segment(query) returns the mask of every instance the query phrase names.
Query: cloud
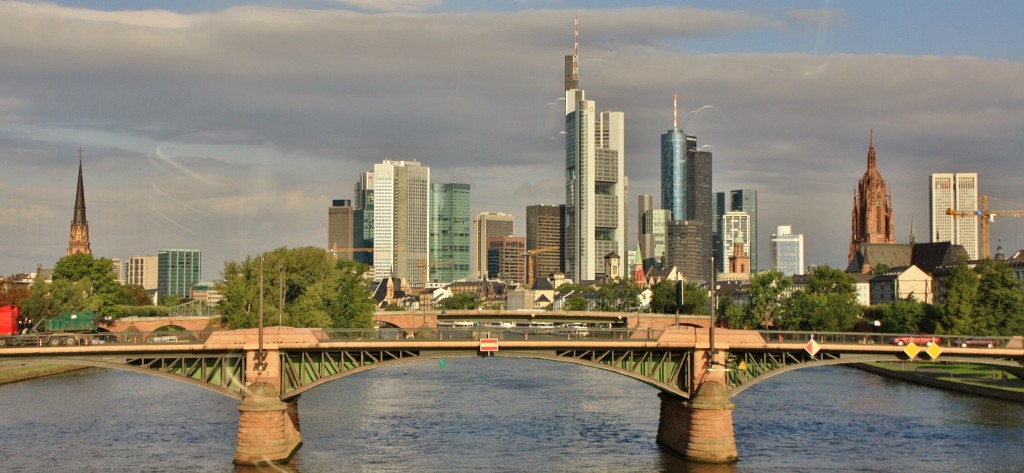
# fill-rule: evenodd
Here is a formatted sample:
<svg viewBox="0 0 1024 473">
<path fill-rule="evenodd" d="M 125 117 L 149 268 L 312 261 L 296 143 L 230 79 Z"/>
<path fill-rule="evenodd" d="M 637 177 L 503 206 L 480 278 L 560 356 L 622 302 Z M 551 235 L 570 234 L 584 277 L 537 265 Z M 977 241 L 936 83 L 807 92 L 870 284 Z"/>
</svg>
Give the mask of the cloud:
<svg viewBox="0 0 1024 473">
<path fill-rule="evenodd" d="M 49 5 L 0 2 L 0 149 L 5 165 L 0 184 L 4 205 L 35 210 L 18 214 L 21 225 L 4 237 L 0 260 L 20 265 L 22 256 L 8 248 L 35 247 L 26 264 L 55 261 L 65 249 L 79 146 L 86 149 L 86 183 L 94 250 L 104 256 L 148 255 L 167 245 L 204 248 L 207 278 L 217 273 L 221 261 L 284 245 L 324 244 L 321 226 L 330 198 L 351 198 L 358 174 L 385 158 L 416 159 L 431 167 L 436 182 L 471 182 L 474 212 L 505 211 L 518 215 L 517 231 L 523 233 L 526 205 L 563 202 L 562 61 L 572 46 L 572 16 L 580 13 L 583 87 L 600 108 L 625 111 L 630 206 L 641 193 L 659 196 L 659 136 L 672 125 L 671 94 L 680 93 L 680 117 L 709 105 L 682 123 L 715 153 L 714 189 L 758 188 L 763 262 L 767 259 L 767 237 L 776 224 L 790 224 L 807 235 L 808 261 L 838 265 L 845 262 L 853 188 L 864 170 L 869 129 L 875 129 L 881 171 L 893 188 L 899 238 L 905 240 L 912 213 L 921 236 L 927 223 L 926 177 L 929 172 L 978 170 L 985 193 L 1014 199 L 1024 124 L 1024 66 L 1021 62 L 971 57 L 778 53 L 696 54 L 687 50 L 690 40 L 779 31 L 794 35 L 812 21 L 852 21 L 832 11 L 793 11 L 786 14 L 662 7 L 575 11 L 540 10 L 494 13 L 362 13 L 353 11 L 242 7 L 212 13 L 100 12 Z"/>
<path fill-rule="evenodd" d="M 350 6 L 364 11 L 385 12 L 417 12 L 426 10 L 437 7 L 444 3 L 440 0 L 332 0 L 336 3 Z"/>
</svg>

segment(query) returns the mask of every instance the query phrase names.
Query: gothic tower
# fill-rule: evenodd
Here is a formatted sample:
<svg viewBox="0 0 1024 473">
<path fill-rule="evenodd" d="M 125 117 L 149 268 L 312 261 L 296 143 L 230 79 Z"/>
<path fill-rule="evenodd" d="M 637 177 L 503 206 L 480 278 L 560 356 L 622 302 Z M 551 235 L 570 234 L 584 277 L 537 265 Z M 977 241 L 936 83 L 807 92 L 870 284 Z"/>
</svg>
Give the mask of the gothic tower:
<svg viewBox="0 0 1024 473">
<path fill-rule="evenodd" d="M 67 257 L 79 253 L 91 254 L 88 223 L 86 216 L 82 164 L 82 150 L 79 150 L 79 156 L 80 160 L 79 164 L 77 188 L 73 219 L 71 223 L 69 245 L 67 251 Z"/>
<path fill-rule="evenodd" d="M 895 237 L 891 196 L 888 188 L 877 168 L 876 155 L 872 129 L 867 160 L 867 170 L 859 182 L 854 197 L 854 202 L 852 214 L 852 234 L 848 261 L 852 263 L 862 243 L 895 243 Z"/>
</svg>

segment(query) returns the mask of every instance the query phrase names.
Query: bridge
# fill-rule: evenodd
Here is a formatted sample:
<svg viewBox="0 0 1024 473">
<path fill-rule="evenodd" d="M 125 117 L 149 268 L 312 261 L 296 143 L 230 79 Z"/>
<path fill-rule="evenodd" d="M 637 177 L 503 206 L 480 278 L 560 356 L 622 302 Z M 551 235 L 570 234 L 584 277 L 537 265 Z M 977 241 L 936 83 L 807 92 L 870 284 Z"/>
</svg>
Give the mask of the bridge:
<svg viewBox="0 0 1024 473">
<path fill-rule="evenodd" d="M 663 329 L 629 328 L 590 330 L 583 334 L 570 330 L 521 328 L 493 329 L 485 327 L 354 330 L 302 329 L 272 326 L 261 333 L 255 329 L 190 333 L 181 337 L 145 337 L 148 341 L 137 343 L 124 336 L 116 342 L 82 346 L 8 347 L 0 350 L 0 366 L 43 362 L 128 370 L 186 382 L 239 400 L 239 422 L 235 462 L 242 465 L 286 462 L 301 445 L 298 403 L 301 394 L 318 386 L 360 372 L 394 364 L 463 356 L 497 356 L 535 358 L 590 366 L 633 378 L 660 390 L 661 412 L 657 442 L 689 459 L 707 462 L 733 462 L 737 460 L 730 398 L 762 380 L 787 371 L 815 366 L 895 360 L 973 362 L 1020 370 L 1024 365 L 1024 338 L 1007 338 L 996 348 L 978 347 L 963 348 L 947 343 L 899 346 L 888 343 L 894 335 L 854 333 L 813 333 L 714 329 L 690 325 L 675 325 Z"/>
</svg>

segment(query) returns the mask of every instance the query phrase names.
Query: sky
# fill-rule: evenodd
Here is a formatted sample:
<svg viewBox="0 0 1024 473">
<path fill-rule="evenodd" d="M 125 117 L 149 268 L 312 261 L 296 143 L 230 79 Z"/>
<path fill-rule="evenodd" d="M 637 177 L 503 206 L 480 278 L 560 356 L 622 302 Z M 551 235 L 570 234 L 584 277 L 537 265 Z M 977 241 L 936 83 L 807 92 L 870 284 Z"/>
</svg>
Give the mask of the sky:
<svg viewBox="0 0 1024 473">
<path fill-rule="evenodd" d="M 678 94 L 680 126 L 714 155 L 714 190 L 757 189 L 759 267 L 767 268 L 769 240 L 777 225 L 790 225 L 805 237 L 807 263 L 846 267 L 854 190 L 866 167 L 869 134 L 874 130 L 879 169 L 891 188 L 898 242 L 908 242 L 912 224 L 920 241 L 929 241 L 928 176 L 934 172 L 976 172 L 993 209 L 1024 209 L 1024 29 L 1024 2 L 1010 1 L 576 1 L 364 0 L 238 1 L 0 1 L 0 274 L 34 271 L 39 264 L 49 268 L 66 253 L 80 148 L 83 152 L 90 237 L 94 256 L 127 258 L 169 248 L 201 248 L 204 280 L 218 279 L 224 263 L 283 246 L 326 246 L 327 209 L 332 199 L 352 199 L 357 176 L 385 159 L 416 160 L 431 168 L 433 182 L 470 183 L 473 212 L 508 212 L 516 216 L 515 234 L 525 235 L 525 206 L 564 203 L 563 59 L 572 49 L 574 16 L 580 23 L 580 84 L 599 110 L 623 111 L 626 118 L 626 171 L 629 181 L 629 250 L 636 246 L 636 197 L 645 193 L 659 198 L 660 135 L 672 127 L 672 94 Z M 1024 247 L 1024 219 L 1005 218 L 992 223 L 992 242 L 1010 252 Z"/>
</svg>

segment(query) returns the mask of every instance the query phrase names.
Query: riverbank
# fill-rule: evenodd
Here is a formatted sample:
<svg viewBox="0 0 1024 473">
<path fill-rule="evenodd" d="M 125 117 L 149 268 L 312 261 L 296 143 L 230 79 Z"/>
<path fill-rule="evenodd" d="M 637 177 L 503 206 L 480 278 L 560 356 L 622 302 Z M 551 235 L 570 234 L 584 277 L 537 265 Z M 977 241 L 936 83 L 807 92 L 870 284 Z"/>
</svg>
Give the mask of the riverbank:
<svg viewBox="0 0 1024 473">
<path fill-rule="evenodd" d="M 1024 403 L 1024 380 L 993 366 L 966 364 L 926 364 L 901 362 L 897 363 L 880 363 L 848 365 L 854 368 L 881 376 L 940 389 L 1020 403 Z"/>
<path fill-rule="evenodd" d="M 0 370 L 0 385 L 21 381 L 86 369 L 89 367 L 61 365 L 57 364 L 47 364 L 43 365 L 30 365 L 9 369 Z"/>
</svg>

